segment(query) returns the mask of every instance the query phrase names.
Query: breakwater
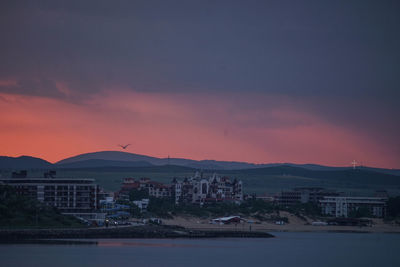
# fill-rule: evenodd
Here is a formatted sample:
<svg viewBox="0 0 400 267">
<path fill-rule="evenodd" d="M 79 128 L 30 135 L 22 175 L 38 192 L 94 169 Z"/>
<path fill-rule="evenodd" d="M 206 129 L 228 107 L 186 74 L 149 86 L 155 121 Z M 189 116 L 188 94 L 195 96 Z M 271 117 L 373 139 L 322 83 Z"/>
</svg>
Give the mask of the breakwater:
<svg viewBox="0 0 400 267">
<path fill-rule="evenodd" d="M 207 230 L 194 230 L 171 226 L 135 226 L 133 227 L 98 228 L 62 229 L 12 229 L 8 230 L 6 229 L 0 230 L 0 242 L 3 241 L 3 242 L 15 240 L 40 239 L 65 239 L 74 238 L 78 239 L 93 238 L 225 238 L 229 237 L 242 238 L 268 238 L 274 236 L 266 232 L 246 231 L 239 231 Z"/>
</svg>

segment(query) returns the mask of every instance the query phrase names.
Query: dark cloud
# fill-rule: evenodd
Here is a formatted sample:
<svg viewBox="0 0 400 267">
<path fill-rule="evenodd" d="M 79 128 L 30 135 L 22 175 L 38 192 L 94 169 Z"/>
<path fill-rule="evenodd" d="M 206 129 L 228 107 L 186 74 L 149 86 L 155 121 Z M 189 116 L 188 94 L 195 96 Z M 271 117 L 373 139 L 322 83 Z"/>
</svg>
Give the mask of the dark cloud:
<svg viewBox="0 0 400 267">
<path fill-rule="evenodd" d="M 314 1 L 301 4 L 294 2 L 264 3 L 260 1 L 241 2 L 229 1 L 124 1 L 118 2 L 100 1 L 70 2 L 42 1 L 38 4 L 28 1 L 27 5 L 18 5 L 11 8 L 4 8 L 5 16 L 2 31 L 4 38 L 1 47 L 3 61 L 1 73 L 20 77 L 33 72 L 77 83 L 84 79 L 88 84 L 79 90 L 91 90 L 99 84 L 119 82 L 140 90 L 253 90 L 301 95 L 334 93 L 369 92 L 379 89 L 387 92 L 395 92 L 398 83 L 400 38 L 397 29 L 399 25 L 398 6 L 389 2 L 380 3 L 363 1 L 354 6 L 343 1 L 327 4 Z"/>
</svg>

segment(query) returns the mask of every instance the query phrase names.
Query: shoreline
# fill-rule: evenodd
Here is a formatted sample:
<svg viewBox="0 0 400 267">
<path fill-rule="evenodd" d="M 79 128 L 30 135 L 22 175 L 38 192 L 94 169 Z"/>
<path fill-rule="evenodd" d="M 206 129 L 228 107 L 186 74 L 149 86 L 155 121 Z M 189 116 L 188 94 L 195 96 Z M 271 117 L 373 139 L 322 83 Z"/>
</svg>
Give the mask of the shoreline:
<svg viewBox="0 0 400 267">
<path fill-rule="evenodd" d="M 252 232 L 265 232 L 272 233 L 277 232 L 308 233 L 374 233 L 395 234 L 400 234 L 400 231 L 384 231 L 386 230 L 379 231 L 373 230 L 369 230 L 368 227 L 358 228 L 354 227 L 353 229 L 344 228 L 346 229 L 340 229 L 340 226 L 333 229 L 326 228 L 322 227 L 318 227 L 305 229 L 286 229 L 268 228 L 256 229 L 249 231 Z M 217 231 L 227 231 L 227 229 L 210 228 L 210 230 Z M 189 231 L 189 229 L 194 230 L 204 230 L 204 228 L 187 228 Z M 236 231 L 239 232 L 243 232 L 245 231 L 239 230 Z"/>
<path fill-rule="evenodd" d="M 373 223 L 368 226 L 311 225 L 312 219 L 302 220 L 292 214 L 282 212 L 290 221 L 282 225 L 278 225 L 272 222 L 258 221 L 252 218 L 253 223 L 221 224 L 210 224 L 210 218 L 200 218 L 189 216 L 177 216 L 171 219 L 163 219 L 163 225 L 143 225 L 117 226 L 89 228 L 52 228 L 30 229 L 0 228 L 0 243 L 4 243 L 16 241 L 47 239 L 107 239 L 114 238 L 118 239 L 129 238 L 147 239 L 148 238 L 199 238 L 266 238 L 275 237 L 269 233 L 278 232 L 287 232 L 310 233 L 316 232 L 323 233 L 375 233 L 400 234 L 400 226 L 395 224 L 389 224 L 380 219 L 373 219 Z"/>
<path fill-rule="evenodd" d="M 400 234 L 400 231 L 371 231 L 366 227 L 355 229 L 336 229 L 324 229 L 323 226 L 310 229 L 292 229 L 260 228 L 249 231 L 245 230 L 234 229 L 228 227 L 212 228 L 203 229 L 197 228 L 184 228 L 180 226 L 167 225 L 159 226 L 147 225 L 145 226 L 136 226 L 105 228 L 84 228 L 62 229 L 0 229 L 0 244 L 31 243 L 36 243 L 41 244 L 45 243 L 56 244 L 95 244 L 95 239 L 177 239 L 181 238 L 194 239 L 219 238 L 270 238 L 275 237 L 273 233 L 283 232 L 304 233 L 330 233 L 363 234 L 381 233 L 386 234 Z M 88 241 L 72 240 L 74 239 L 89 239 Z"/>
<path fill-rule="evenodd" d="M 337 226 L 333 227 L 325 226 L 305 226 L 304 228 L 300 227 L 296 227 L 290 226 L 291 227 L 273 228 L 255 228 L 252 230 L 247 232 L 267 232 L 271 233 L 276 232 L 283 232 L 306 233 L 315 233 L 313 232 L 320 233 L 375 233 L 396 234 L 400 234 L 400 230 L 378 229 L 372 229 L 369 227 L 365 227 L 359 228 L 361 227 Z M 190 228 L 190 227 L 185 229 L 198 230 L 204 230 L 209 229 L 215 231 L 226 231 L 228 230 L 240 232 L 246 232 L 242 230 L 236 230 L 232 228 L 225 227 L 221 228 L 195 228 L 197 227 Z"/>
<path fill-rule="evenodd" d="M 168 225 L 174 225 L 190 229 L 209 230 L 207 229 L 219 230 L 242 231 L 251 231 L 278 232 L 327 232 L 350 233 L 393 233 L 400 234 L 400 225 L 386 223 L 381 219 L 371 219 L 372 223 L 370 226 L 350 226 L 328 225 L 312 225 L 313 220 L 309 218 L 305 220 L 301 219 L 294 215 L 287 212 L 281 212 L 281 215 L 288 218 L 289 222 L 282 225 L 278 225 L 272 222 L 259 221 L 255 218 L 247 218 L 253 221 L 253 223 L 223 224 L 210 224 L 210 220 L 207 218 L 198 218 L 190 216 L 177 216 L 172 219 L 163 220 L 163 224 Z"/>
</svg>

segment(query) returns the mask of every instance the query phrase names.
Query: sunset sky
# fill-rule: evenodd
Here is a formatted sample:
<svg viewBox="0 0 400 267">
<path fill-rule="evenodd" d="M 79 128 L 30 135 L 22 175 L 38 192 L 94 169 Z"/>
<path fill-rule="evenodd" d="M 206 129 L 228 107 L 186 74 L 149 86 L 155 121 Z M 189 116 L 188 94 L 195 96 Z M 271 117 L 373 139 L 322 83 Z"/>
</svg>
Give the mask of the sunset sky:
<svg viewBox="0 0 400 267">
<path fill-rule="evenodd" d="M 9 156 L 31 155 L 53 162 L 82 153 L 119 149 L 117 145 L 131 143 L 126 151 L 150 156 L 243 161 L 258 163 L 287 162 L 347 166 L 354 160 L 364 165 L 400 169 L 400 1 L 394 1 L 176 1 L 50 1 L 0 1 L 0 155 Z"/>
</svg>

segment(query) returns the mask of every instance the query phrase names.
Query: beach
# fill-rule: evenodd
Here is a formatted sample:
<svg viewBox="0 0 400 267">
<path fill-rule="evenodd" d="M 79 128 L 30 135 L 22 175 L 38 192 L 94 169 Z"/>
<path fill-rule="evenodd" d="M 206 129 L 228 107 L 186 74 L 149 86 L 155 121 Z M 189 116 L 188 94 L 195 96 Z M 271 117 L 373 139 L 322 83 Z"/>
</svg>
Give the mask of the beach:
<svg viewBox="0 0 400 267">
<path fill-rule="evenodd" d="M 312 225 L 313 220 L 307 217 L 304 217 L 306 220 L 300 218 L 288 212 L 280 212 L 280 215 L 288 218 L 289 222 L 281 225 L 278 225 L 273 222 L 258 221 L 256 218 L 245 218 L 254 222 L 252 223 L 243 222 L 236 224 L 214 224 L 210 223 L 210 219 L 204 219 L 188 216 L 178 216 L 171 219 L 164 219 L 162 224 L 169 225 L 175 225 L 190 229 L 226 230 L 239 231 L 252 231 L 273 232 L 277 231 L 294 232 L 359 232 L 382 233 L 400 233 L 400 226 L 393 223 L 386 223 L 381 219 L 374 218 L 370 219 L 372 222 L 371 226 L 344 226 L 332 225 L 316 226 Z"/>
</svg>

